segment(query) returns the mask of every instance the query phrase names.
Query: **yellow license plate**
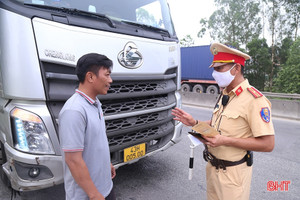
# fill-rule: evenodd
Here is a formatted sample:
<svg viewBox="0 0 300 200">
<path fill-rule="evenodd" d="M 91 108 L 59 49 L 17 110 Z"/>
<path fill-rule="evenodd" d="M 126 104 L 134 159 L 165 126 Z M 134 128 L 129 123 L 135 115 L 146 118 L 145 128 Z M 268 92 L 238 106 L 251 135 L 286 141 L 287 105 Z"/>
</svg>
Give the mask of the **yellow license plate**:
<svg viewBox="0 0 300 200">
<path fill-rule="evenodd" d="M 126 162 L 136 159 L 145 155 L 146 150 L 145 146 L 146 147 L 145 143 L 143 143 L 138 145 L 137 145 L 124 149 L 124 162 Z"/>
</svg>

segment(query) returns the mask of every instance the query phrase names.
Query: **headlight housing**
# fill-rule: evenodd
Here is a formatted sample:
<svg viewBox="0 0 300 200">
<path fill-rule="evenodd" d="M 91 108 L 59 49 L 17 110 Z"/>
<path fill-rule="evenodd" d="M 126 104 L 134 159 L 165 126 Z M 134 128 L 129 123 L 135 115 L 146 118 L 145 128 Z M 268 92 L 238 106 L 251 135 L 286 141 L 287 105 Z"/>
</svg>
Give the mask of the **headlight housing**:
<svg viewBox="0 0 300 200">
<path fill-rule="evenodd" d="M 11 121 L 14 140 L 14 147 L 19 150 L 24 152 L 42 154 L 53 154 L 55 153 L 48 133 L 42 120 L 39 116 L 28 111 L 18 108 L 14 108 L 11 112 L 10 117 L 11 115 Z"/>
</svg>

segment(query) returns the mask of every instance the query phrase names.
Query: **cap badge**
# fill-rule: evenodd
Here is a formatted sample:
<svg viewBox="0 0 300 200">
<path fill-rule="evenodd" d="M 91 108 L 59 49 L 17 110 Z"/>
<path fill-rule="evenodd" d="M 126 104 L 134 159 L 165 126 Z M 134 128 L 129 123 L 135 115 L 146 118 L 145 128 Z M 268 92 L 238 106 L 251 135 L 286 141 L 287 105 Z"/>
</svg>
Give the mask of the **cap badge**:
<svg viewBox="0 0 300 200">
<path fill-rule="evenodd" d="M 214 46 L 212 53 L 214 54 L 212 55 L 217 55 L 218 53 L 218 49 L 215 47 Z"/>
</svg>

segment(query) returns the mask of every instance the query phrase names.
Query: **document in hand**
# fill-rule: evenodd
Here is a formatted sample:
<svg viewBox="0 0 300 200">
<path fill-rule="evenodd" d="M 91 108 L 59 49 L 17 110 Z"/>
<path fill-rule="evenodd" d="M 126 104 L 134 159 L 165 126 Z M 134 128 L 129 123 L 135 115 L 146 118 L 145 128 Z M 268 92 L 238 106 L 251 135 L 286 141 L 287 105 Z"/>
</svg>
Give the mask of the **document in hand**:
<svg viewBox="0 0 300 200">
<path fill-rule="evenodd" d="M 220 133 L 214 128 L 209 125 L 205 122 L 198 122 L 198 124 L 196 124 L 196 125 L 192 127 L 192 130 L 199 134 L 202 134 L 200 135 L 211 137 L 216 135 Z"/>
</svg>

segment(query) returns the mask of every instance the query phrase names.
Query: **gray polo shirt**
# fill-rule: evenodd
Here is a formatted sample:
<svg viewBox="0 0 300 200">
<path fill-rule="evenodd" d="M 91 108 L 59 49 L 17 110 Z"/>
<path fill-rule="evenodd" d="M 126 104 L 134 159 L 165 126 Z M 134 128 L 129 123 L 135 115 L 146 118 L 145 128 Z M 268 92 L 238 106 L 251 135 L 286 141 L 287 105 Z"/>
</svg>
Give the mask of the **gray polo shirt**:
<svg viewBox="0 0 300 200">
<path fill-rule="evenodd" d="M 98 99 L 95 101 L 79 90 L 76 91 L 67 101 L 63 107 L 59 115 L 59 130 L 60 142 L 63 153 L 64 182 L 66 194 L 66 200 L 88 200 L 88 197 L 81 187 L 74 180 L 68 167 L 65 162 L 64 152 L 71 152 L 82 151 L 83 158 L 87 166 L 93 182 L 99 191 L 104 197 L 108 196 L 113 186 L 111 175 L 110 160 L 110 152 L 106 133 L 104 117 L 100 102 Z"/>
</svg>

